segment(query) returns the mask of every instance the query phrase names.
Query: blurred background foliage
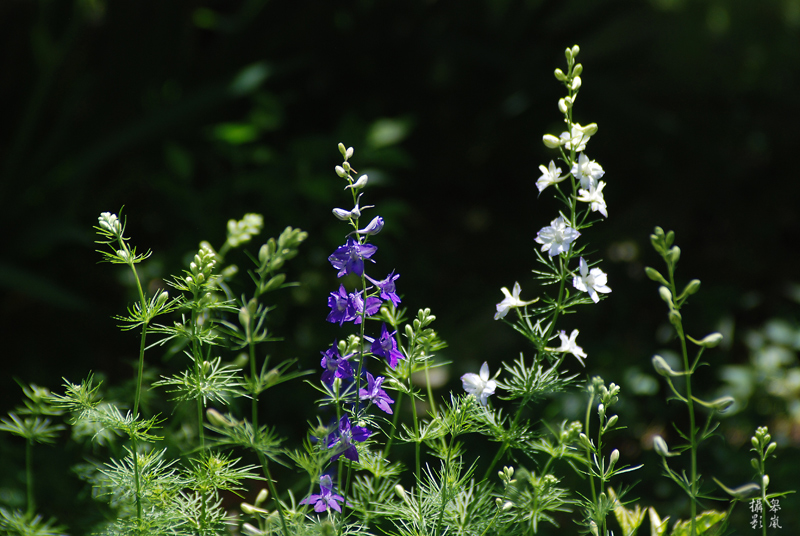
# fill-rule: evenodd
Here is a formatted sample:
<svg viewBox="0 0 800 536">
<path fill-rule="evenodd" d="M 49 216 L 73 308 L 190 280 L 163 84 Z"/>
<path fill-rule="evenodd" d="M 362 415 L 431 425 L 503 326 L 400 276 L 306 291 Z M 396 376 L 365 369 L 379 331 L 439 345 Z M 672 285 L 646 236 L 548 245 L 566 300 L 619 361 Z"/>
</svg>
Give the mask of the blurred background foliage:
<svg viewBox="0 0 800 536">
<path fill-rule="evenodd" d="M 399 272 L 398 287 L 411 311 L 429 306 L 438 317 L 437 329 L 450 345 L 441 358 L 453 361 L 446 385 L 458 387 L 458 376 L 487 360 L 493 368 L 527 350 L 520 338 L 492 317 L 502 287 L 521 281 L 525 299 L 535 296 L 533 236 L 556 215 L 550 196 L 537 199 L 538 166 L 554 156 L 541 143 L 542 134 L 561 132 L 556 102 L 564 91 L 551 75 L 568 45 L 580 44 L 584 86 L 576 106 L 576 120 L 601 126 L 588 151 L 606 170 L 609 219 L 586 233 L 602 259 L 614 292 L 607 301 L 568 319 L 589 355 L 586 372 L 623 386 L 621 418 L 630 428 L 618 447 L 632 464 L 646 458 L 652 433 L 668 435 L 673 406 L 665 406 L 663 388 L 650 371 L 649 357 L 670 347 L 664 306 L 641 267 L 658 261 L 647 241 L 655 224 L 674 231 L 684 253 L 678 277 L 702 279 L 703 285 L 685 319 L 698 336 L 717 329 L 728 335 L 726 346 L 709 354 L 708 393 L 719 387 L 743 399 L 726 425 L 732 448 L 708 453 L 726 477 L 747 470 L 747 441 L 757 425 L 768 424 L 783 446 L 800 445 L 797 312 L 800 181 L 793 160 L 798 142 L 800 67 L 800 0 L 509 0 L 299 1 L 6 0 L 0 3 L 2 129 L 0 133 L 1 323 L 4 336 L 0 397 L 2 415 L 22 397 L 14 378 L 57 389 L 62 375 L 76 381 L 91 370 L 128 380 L 136 350 L 135 336 L 115 330 L 113 319 L 132 298 L 119 270 L 97 264 L 92 226 L 100 212 L 124 210 L 135 245 L 155 252 L 144 268 L 152 289 L 184 267 L 202 239 L 221 246 L 227 220 L 255 211 L 265 216 L 264 240 L 291 224 L 310 233 L 290 271 L 299 283 L 273 313 L 273 329 L 285 339 L 274 351 L 316 368 L 320 353 L 339 332 L 325 322 L 327 295 L 337 284 L 325 257 L 342 242 L 346 227 L 331 217 L 331 208 L 348 204 L 332 166 L 340 163 L 337 142 L 355 147 L 354 167 L 371 178 L 365 198 L 387 222 L 379 238 L 378 273 Z M 783 456 L 784 484 L 800 481 L 800 469 Z M 653 468 L 653 489 L 635 491 L 656 500 L 667 497 Z M 542 417 L 555 419 L 570 407 L 561 400 Z M 12 459 L 12 440 L 0 436 L 3 458 Z"/>
</svg>

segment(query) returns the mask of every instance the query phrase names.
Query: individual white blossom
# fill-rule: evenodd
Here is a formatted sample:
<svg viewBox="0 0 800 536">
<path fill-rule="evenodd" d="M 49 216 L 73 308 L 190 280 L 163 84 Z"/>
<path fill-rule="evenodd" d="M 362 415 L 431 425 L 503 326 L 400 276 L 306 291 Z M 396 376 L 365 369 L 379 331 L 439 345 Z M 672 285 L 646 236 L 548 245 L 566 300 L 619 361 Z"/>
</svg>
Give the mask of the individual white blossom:
<svg viewBox="0 0 800 536">
<path fill-rule="evenodd" d="M 485 406 L 487 402 L 487 398 L 494 393 L 497 385 L 495 380 L 490 378 L 488 364 L 484 361 L 479 374 L 471 373 L 467 373 L 461 376 L 463 387 L 467 393 L 477 398 L 481 405 Z"/>
<path fill-rule="evenodd" d="M 496 320 L 504 318 L 511 308 L 521 307 L 535 302 L 537 300 L 527 301 L 527 302 L 520 300 L 519 295 L 521 291 L 521 286 L 516 281 L 511 294 L 506 287 L 501 288 L 501 290 L 506 297 L 501 302 L 496 305 L 496 312 L 494 319 Z"/>
<path fill-rule="evenodd" d="M 592 185 L 596 185 L 599 179 L 604 175 L 604 171 L 601 166 L 594 161 L 590 160 L 584 153 L 580 153 L 578 162 L 571 167 L 571 172 L 576 178 L 580 180 L 582 189 L 590 190 Z"/>
<path fill-rule="evenodd" d="M 577 198 L 578 201 L 586 202 L 591 204 L 591 208 L 592 212 L 599 211 L 604 217 L 608 217 L 607 206 L 602 191 L 606 183 L 600 180 L 596 185 L 592 185 L 589 189 L 579 189 L 579 195 Z"/>
<path fill-rule="evenodd" d="M 582 126 L 576 123 L 572 127 L 569 132 L 564 132 L 560 135 L 561 143 L 566 150 L 578 152 L 584 151 L 587 143 L 592 135 L 597 132 L 597 125 L 593 123 L 586 126 Z"/>
<path fill-rule="evenodd" d="M 544 166 L 539 166 L 539 168 L 542 173 L 541 177 L 537 181 L 536 185 L 540 193 L 547 187 L 562 181 L 567 177 L 567 175 L 561 176 L 561 169 L 555 166 L 555 162 L 551 160 L 548 168 Z"/>
<path fill-rule="evenodd" d="M 560 216 L 552 221 L 551 225 L 543 228 L 538 232 L 535 241 L 542 245 L 542 251 L 548 251 L 550 256 L 555 256 L 561 253 L 569 250 L 571 243 L 579 237 L 580 233 L 569 225 L 562 216 Z"/>
<path fill-rule="evenodd" d="M 573 280 L 573 286 L 577 289 L 588 293 L 594 303 L 599 303 L 599 298 L 598 293 L 610 293 L 611 289 L 607 285 L 607 275 L 598 268 L 592 268 L 590 271 L 585 260 L 581 257 L 579 263 L 579 275 L 576 275 Z"/>
<path fill-rule="evenodd" d="M 563 352 L 570 353 L 578 359 L 582 366 L 585 366 L 583 359 L 587 357 L 587 355 L 581 347 L 577 346 L 576 339 L 580 331 L 575 328 L 568 337 L 563 330 L 558 333 L 561 341 L 561 347 L 552 350 L 555 352 Z"/>
</svg>

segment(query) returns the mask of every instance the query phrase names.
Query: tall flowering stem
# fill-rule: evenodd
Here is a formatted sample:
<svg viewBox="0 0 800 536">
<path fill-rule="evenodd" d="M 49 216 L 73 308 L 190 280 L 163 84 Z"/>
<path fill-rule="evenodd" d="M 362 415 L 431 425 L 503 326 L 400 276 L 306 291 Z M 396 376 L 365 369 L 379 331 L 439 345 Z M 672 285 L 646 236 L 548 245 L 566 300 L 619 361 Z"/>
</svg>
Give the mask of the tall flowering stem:
<svg viewBox="0 0 800 536">
<path fill-rule="evenodd" d="M 533 270 L 535 277 L 545 285 L 557 285 L 553 295 L 527 300 L 520 298 L 523 289 L 517 282 L 512 293 L 503 288 L 505 299 L 497 305 L 496 319 L 503 319 L 532 342 L 537 352 L 531 365 L 526 365 L 522 359 L 514 366 L 505 366 L 511 378 L 497 380 L 501 397 L 517 401 L 518 407 L 510 425 L 511 430 L 519 429 L 525 408 L 542 394 L 532 387 L 543 370 L 543 363 L 549 363 L 547 373 L 557 384 L 548 388 L 562 389 L 573 377 L 565 377 L 560 369 L 567 353 L 573 354 L 583 366 L 586 355 L 576 342 L 577 329 L 557 331 L 560 318 L 571 309 L 581 304 L 598 303 L 603 295 L 610 292 L 605 273 L 587 260 L 584 255 L 585 245 L 580 244 L 583 232 L 598 220 L 597 216 L 607 217 L 608 213 L 603 194 L 604 182 L 599 179 L 605 175 L 602 167 L 586 155 L 587 144 L 598 129 L 596 124 L 581 125 L 573 119 L 574 105 L 582 83 L 583 66 L 575 61 L 580 49 L 577 45 L 566 50 L 567 70 L 555 69 L 555 78 L 564 84 L 567 95 L 558 101 L 558 108 L 563 116 L 566 130 L 558 136 L 549 134 L 542 137 L 545 146 L 558 152 L 558 158 L 538 167 L 542 174 L 535 183 L 539 193 L 552 192 L 564 207 L 555 218 L 538 232 L 535 241 L 540 247 L 536 252 L 541 268 Z M 508 434 L 486 472 L 487 477 L 492 474 L 497 463 L 502 459 L 513 440 L 513 434 Z M 505 317 L 513 309 L 516 314 L 516 323 L 509 322 Z M 561 347 L 551 347 L 552 340 L 561 334 Z"/>
</svg>

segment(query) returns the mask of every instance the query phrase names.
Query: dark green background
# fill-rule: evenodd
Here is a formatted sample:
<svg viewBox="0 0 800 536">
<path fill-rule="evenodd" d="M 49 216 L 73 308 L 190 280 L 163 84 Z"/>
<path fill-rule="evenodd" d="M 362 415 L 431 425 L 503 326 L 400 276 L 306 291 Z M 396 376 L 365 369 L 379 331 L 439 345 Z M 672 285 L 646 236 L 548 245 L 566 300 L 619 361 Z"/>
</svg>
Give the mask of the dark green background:
<svg viewBox="0 0 800 536">
<path fill-rule="evenodd" d="M 631 0 L 513 1 L 153 1 L 4 1 L 0 3 L 0 201 L 0 286 L 0 319 L 3 335 L 0 399 L 2 414 L 18 402 L 21 393 L 12 378 L 57 388 L 63 375 L 76 381 L 92 369 L 127 380 L 137 348 L 136 336 L 118 333 L 110 316 L 122 313 L 131 297 L 117 268 L 97 263 L 92 226 L 100 212 L 124 210 L 134 245 L 155 252 L 145 272 L 152 286 L 183 267 L 201 239 L 222 245 L 226 221 L 252 211 L 265 214 L 264 239 L 291 225 L 310 232 L 301 256 L 290 264 L 290 276 L 303 284 L 300 291 L 285 296 L 273 319 L 276 332 L 287 340 L 273 351 L 315 368 L 321 350 L 342 332 L 324 322 L 327 295 L 339 285 L 325 259 L 349 230 L 329 214 L 334 206 L 351 208 L 332 167 L 341 162 L 335 144 L 355 146 L 354 166 L 374 179 L 363 197 L 387 223 L 377 238 L 376 278 L 396 268 L 405 306 L 432 308 L 441 334 L 451 345 L 441 356 L 452 361 L 451 384 L 485 360 L 494 368 L 527 348 L 509 328 L 491 319 L 502 287 L 521 281 L 524 298 L 533 297 L 534 235 L 555 217 L 557 207 L 547 194 L 537 198 L 538 167 L 554 157 L 540 142 L 542 134 L 562 131 L 556 100 L 565 93 L 551 72 L 564 65 L 563 48 L 579 43 L 584 84 L 575 108 L 576 121 L 600 125 L 586 152 L 606 169 L 608 220 L 586 232 L 614 290 L 609 299 L 570 318 L 564 329 L 580 328 L 588 372 L 622 384 L 625 370 L 647 371 L 666 312 L 642 266 L 659 264 L 646 239 L 656 224 L 675 231 L 684 253 L 679 275 L 704 281 L 685 319 L 697 335 L 716 329 L 721 318 L 733 320 L 738 334 L 780 314 L 794 321 L 798 305 L 787 297 L 787 285 L 798 280 L 798 142 L 800 70 L 800 2 L 796 0 L 729 1 Z M 641 428 L 665 421 L 663 394 L 628 399 L 629 411 Z M 746 361 L 746 350 L 737 342 L 716 353 L 714 363 Z M 397 129 L 397 138 L 382 136 L 387 126 Z M 630 454 L 635 460 L 642 452 L 632 440 Z"/>
</svg>

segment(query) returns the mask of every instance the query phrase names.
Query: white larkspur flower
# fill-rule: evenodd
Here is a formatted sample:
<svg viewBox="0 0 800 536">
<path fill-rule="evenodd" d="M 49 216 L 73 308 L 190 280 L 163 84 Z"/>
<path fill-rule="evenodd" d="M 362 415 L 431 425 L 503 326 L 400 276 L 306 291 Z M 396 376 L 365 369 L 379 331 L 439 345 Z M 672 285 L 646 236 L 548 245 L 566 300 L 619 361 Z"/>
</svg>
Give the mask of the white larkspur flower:
<svg viewBox="0 0 800 536">
<path fill-rule="evenodd" d="M 544 166 L 539 166 L 539 168 L 542 173 L 541 177 L 537 181 L 536 185 L 540 193 L 547 187 L 562 181 L 568 176 L 561 176 L 561 169 L 555 166 L 555 162 L 551 160 L 549 164 L 549 168 Z"/>
<path fill-rule="evenodd" d="M 578 238 L 580 234 L 577 230 L 569 226 L 563 216 L 560 216 L 552 221 L 550 226 L 542 228 L 537 234 L 535 241 L 542 245 L 542 251 L 547 251 L 551 257 L 568 251 L 572 242 Z"/>
<path fill-rule="evenodd" d="M 563 330 L 558 333 L 561 341 L 561 347 L 552 350 L 555 352 L 563 352 L 570 353 L 578 359 L 582 366 L 585 366 L 583 359 L 587 357 L 587 355 L 581 347 L 577 346 L 576 339 L 580 331 L 575 328 L 568 337 Z"/>
<path fill-rule="evenodd" d="M 467 373 L 461 376 L 463 387 L 467 393 L 477 398 L 481 405 L 485 406 L 487 402 L 487 398 L 494 393 L 497 385 L 495 380 L 490 378 L 488 364 L 484 361 L 479 374 L 471 373 Z"/>
<path fill-rule="evenodd" d="M 601 166 L 594 161 L 590 160 L 584 153 L 580 153 L 578 162 L 571 167 L 571 172 L 576 178 L 580 180 L 582 189 L 590 190 L 592 185 L 596 185 L 598 180 L 604 175 L 604 171 Z"/>
<path fill-rule="evenodd" d="M 604 217 L 608 217 L 606 201 L 605 203 L 602 191 L 606 183 L 600 180 L 596 185 L 592 185 L 589 190 L 583 189 L 579 189 L 577 200 L 580 201 L 590 203 L 592 212 L 599 211 Z"/>
<path fill-rule="evenodd" d="M 593 123 L 586 126 L 582 126 L 576 123 L 572 127 L 569 132 L 563 132 L 560 136 L 561 142 L 566 150 L 573 150 L 576 152 L 581 152 L 585 150 L 586 145 L 591 137 L 597 130 L 597 125 Z"/>
<path fill-rule="evenodd" d="M 511 308 L 521 307 L 535 302 L 537 300 L 527 301 L 527 302 L 520 300 L 519 295 L 521 291 L 521 286 L 516 281 L 511 294 L 506 287 L 501 288 L 501 290 L 506 297 L 499 303 L 495 306 L 497 311 L 494 317 L 495 320 L 504 318 Z"/>
<path fill-rule="evenodd" d="M 581 257 L 579 263 L 579 275 L 576 275 L 573 280 L 573 286 L 577 289 L 588 293 L 594 303 L 599 303 L 599 298 L 598 293 L 610 293 L 611 289 L 607 285 L 607 275 L 598 268 L 592 268 L 590 271 L 585 260 Z"/>
</svg>

